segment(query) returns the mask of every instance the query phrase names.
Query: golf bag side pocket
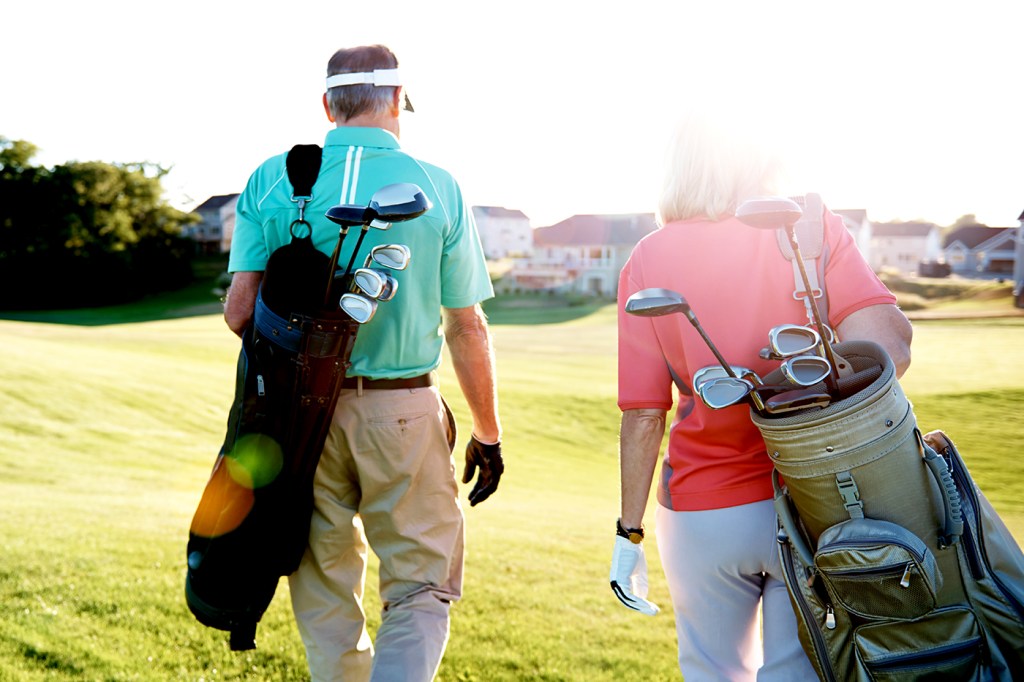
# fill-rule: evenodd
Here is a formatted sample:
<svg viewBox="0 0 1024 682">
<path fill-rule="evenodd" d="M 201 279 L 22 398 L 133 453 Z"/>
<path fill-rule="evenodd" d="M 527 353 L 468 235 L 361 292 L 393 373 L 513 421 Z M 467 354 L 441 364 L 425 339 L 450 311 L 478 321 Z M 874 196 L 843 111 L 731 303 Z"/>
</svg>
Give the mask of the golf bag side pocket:
<svg viewBox="0 0 1024 682">
<path fill-rule="evenodd" d="M 938 609 L 923 617 L 909 622 L 879 622 L 862 625 L 855 629 L 855 643 L 858 677 L 876 681 L 902 682 L 906 680 L 935 679 L 972 681 L 991 678 L 984 669 L 986 648 L 984 635 L 973 610 L 965 607 L 947 607 Z"/>
<path fill-rule="evenodd" d="M 820 536 L 814 563 L 834 603 L 865 619 L 885 619 L 910 620 L 921 617 L 935 608 L 942 580 L 934 555 L 920 538 L 903 527 L 893 523 L 875 519 L 857 518 L 831 526 Z"/>
</svg>

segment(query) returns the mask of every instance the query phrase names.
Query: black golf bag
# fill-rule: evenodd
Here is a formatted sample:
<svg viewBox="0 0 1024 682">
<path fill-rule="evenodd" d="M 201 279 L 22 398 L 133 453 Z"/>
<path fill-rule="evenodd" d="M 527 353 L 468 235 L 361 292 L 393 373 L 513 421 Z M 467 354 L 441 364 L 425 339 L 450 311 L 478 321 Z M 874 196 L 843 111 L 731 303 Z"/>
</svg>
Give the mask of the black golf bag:
<svg viewBox="0 0 1024 682">
<path fill-rule="evenodd" d="M 192 522 L 187 549 L 186 603 L 202 624 L 229 632 L 232 650 L 255 648 L 255 629 L 273 596 L 280 578 L 295 571 L 306 548 L 312 505 L 312 484 L 358 327 L 344 312 L 324 312 L 324 288 L 330 269 L 329 258 L 312 245 L 311 234 L 296 235 L 295 230 L 310 229 L 301 216 L 292 226 L 293 241 L 273 253 L 267 264 L 251 323 L 243 334 L 237 369 L 235 397 L 229 413 L 226 436 Z M 297 195 L 308 195 L 319 169 L 320 148 L 300 146 L 289 155 L 289 173 Z M 303 180 L 292 166 L 300 166 L 305 175 Z"/>
</svg>

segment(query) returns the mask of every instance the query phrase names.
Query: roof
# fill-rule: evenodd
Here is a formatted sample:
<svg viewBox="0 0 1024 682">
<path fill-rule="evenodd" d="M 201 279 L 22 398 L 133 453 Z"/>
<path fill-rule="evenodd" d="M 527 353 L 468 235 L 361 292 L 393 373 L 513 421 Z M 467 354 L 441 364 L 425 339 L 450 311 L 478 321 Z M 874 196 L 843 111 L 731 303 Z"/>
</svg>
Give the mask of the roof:
<svg viewBox="0 0 1024 682">
<path fill-rule="evenodd" d="M 472 210 L 475 216 L 485 216 L 497 218 L 509 218 L 528 219 L 526 215 L 521 211 L 517 209 L 508 209 L 503 207 L 485 206 L 472 206 Z"/>
<path fill-rule="evenodd" d="M 982 225 L 971 225 L 958 228 L 949 233 L 945 238 L 943 242 L 943 249 L 958 241 L 968 248 L 972 249 L 989 240 L 992 239 L 1013 228 L 995 228 Z"/>
<path fill-rule="evenodd" d="M 658 228 L 653 213 L 638 214 L 596 215 L 575 215 L 552 226 L 539 228 L 534 231 L 534 245 L 539 246 L 600 245 L 632 245 L 637 243 L 641 238 Z"/>
<path fill-rule="evenodd" d="M 875 237 L 922 237 L 926 236 L 934 230 L 937 230 L 937 226 L 933 223 L 913 222 L 906 222 L 902 223 L 877 223 L 873 225 L 872 234 Z"/>
<path fill-rule="evenodd" d="M 194 212 L 205 210 L 215 210 L 226 204 L 233 199 L 238 197 L 240 193 L 231 193 L 233 194 L 219 195 L 212 196 L 196 207 L 193 211 Z"/>
</svg>

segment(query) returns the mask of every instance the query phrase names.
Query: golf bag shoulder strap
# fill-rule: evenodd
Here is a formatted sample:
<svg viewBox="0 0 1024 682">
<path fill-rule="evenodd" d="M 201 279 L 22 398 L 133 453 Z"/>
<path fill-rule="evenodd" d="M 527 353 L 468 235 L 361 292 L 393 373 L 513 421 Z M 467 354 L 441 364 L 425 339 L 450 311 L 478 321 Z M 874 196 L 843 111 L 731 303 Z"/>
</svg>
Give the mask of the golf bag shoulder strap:
<svg viewBox="0 0 1024 682">
<path fill-rule="evenodd" d="M 293 188 L 293 200 L 301 198 L 309 199 L 312 195 L 312 188 L 319 174 L 322 160 L 322 151 L 319 145 L 304 145 L 300 144 L 293 147 L 289 152 L 286 158 L 286 165 L 288 176 Z"/>
<path fill-rule="evenodd" d="M 807 292 L 792 248 L 783 230 L 777 231 L 777 244 L 783 256 L 791 263 L 794 277 L 794 298 L 803 301 L 809 322 L 813 320 L 810 296 L 820 300 L 818 306 L 824 318 L 823 322 L 828 323 L 828 298 L 825 286 L 825 266 L 828 256 L 825 246 L 823 213 L 824 205 L 820 195 L 812 192 L 800 197 L 791 197 L 802 207 L 803 215 L 794 227 L 801 252 L 804 258 L 808 278 L 812 292 Z"/>
</svg>

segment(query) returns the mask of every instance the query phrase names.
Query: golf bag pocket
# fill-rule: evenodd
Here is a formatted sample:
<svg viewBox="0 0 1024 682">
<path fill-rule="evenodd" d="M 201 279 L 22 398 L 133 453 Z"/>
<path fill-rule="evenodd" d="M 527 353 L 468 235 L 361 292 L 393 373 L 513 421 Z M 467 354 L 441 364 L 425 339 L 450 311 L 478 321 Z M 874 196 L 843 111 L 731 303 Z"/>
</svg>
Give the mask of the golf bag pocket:
<svg viewBox="0 0 1024 682">
<path fill-rule="evenodd" d="M 919 618 L 935 608 L 942 581 L 935 557 L 922 540 L 902 526 L 880 519 L 856 518 L 831 526 L 820 537 L 813 563 L 834 603 L 843 607 L 851 613 L 866 619 L 885 619 L 908 620 Z"/>
<path fill-rule="evenodd" d="M 973 612 L 968 608 L 950 607 L 937 610 L 925 617 L 909 622 L 870 623 L 857 628 L 855 638 L 858 678 L 879 681 L 894 681 L 933 679 L 968 681 L 987 679 L 987 675 L 983 676 L 985 659 L 985 640 L 980 626 Z"/>
</svg>

